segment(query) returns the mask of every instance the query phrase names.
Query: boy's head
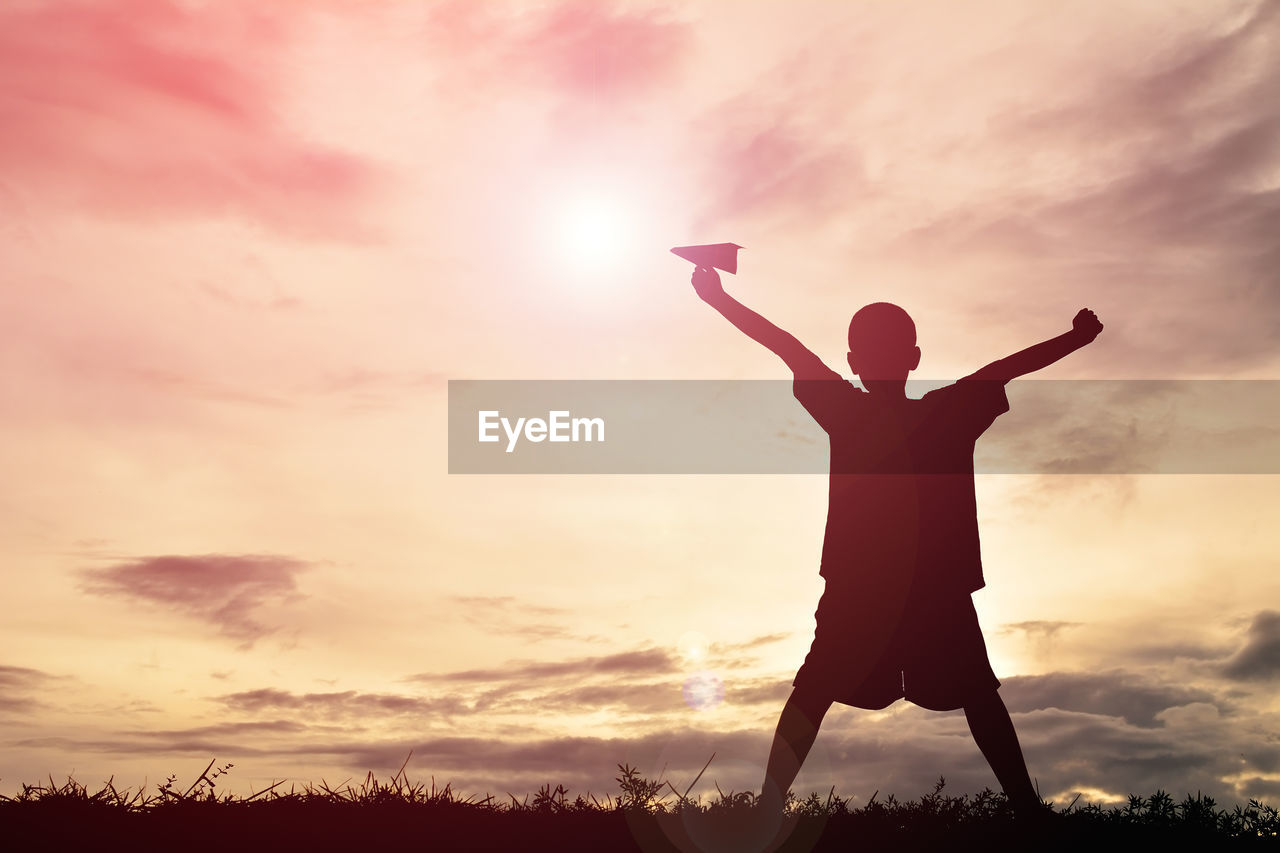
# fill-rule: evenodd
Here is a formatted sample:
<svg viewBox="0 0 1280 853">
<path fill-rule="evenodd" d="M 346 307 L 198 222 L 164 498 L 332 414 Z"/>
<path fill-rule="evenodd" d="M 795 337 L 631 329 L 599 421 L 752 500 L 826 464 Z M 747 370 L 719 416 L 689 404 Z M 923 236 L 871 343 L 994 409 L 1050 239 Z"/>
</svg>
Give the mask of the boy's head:
<svg viewBox="0 0 1280 853">
<path fill-rule="evenodd" d="M 916 343 L 915 325 L 908 313 L 899 306 L 884 301 L 865 305 L 853 315 L 849 328 L 849 364 L 854 373 L 863 379 L 905 380 L 908 373 L 919 365 L 921 353 Z"/>
</svg>

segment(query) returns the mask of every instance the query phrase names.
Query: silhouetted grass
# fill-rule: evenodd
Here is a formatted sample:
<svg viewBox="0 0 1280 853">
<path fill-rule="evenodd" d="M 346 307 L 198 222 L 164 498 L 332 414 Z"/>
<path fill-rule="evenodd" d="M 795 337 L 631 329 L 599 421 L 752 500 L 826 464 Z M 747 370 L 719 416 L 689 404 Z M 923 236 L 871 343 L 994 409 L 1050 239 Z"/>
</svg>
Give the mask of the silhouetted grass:
<svg viewBox="0 0 1280 853">
<path fill-rule="evenodd" d="M 280 782 L 244 797 L 218 792 L 216 780 L 233 767 L 210 764 L 195 782 L 179 794 L 172 775 L 153 792 L 117 790 L 110 779 L 95 793 L 74 780 L 23 786 L 14 797 L 0 796 L 0 844 L 14 850 L 107 849 L 187 851 L 220 850 L 344 850 L 357 849 L 434 850 L 750 851 L 763 849 L 765 836 L 781 839 L 780 851 L 864 849 L 929 850 L 943 846 L 987 850 L 1078 850 L 1086 846 L 1191 844 L 1204 850 L 1278 845 L 1280 821 L 1276 808 L 1252 800 L 1248 807 L 1219 808 L 1213 799 L 1199 794 L 1177 801 L 1163 790 L 1116 807 L 1074 803 L 1030 820 L 1013 815 L 1003 794 L 947 795 L 943 780 L 919 800 L 899 802 L 893 795 L 857 806 L 831 792 L 788 799 L 783 828 L 771 827 L 751 792 L 721 792 L 707 800 L 688 796 L 698 778 L 681 791 L 667 781 L 646 779 L 630 766 L 619 765 L 618 795 L 571 797 L 564 786 L 547 784 L 531 796 L 461 796 L 448 785 L 410 781 L 402 768 L 385 783 L 369 773 L 360 784 L 292 786 L 285 792 Z"/>
</svg>

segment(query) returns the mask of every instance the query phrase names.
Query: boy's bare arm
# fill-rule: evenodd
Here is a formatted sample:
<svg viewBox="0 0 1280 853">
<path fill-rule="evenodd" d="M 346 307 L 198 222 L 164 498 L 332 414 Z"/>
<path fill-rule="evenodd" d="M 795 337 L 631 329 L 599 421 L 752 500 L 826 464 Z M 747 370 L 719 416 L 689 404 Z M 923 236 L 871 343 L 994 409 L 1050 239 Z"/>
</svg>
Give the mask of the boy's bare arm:
<svg viewBox="0 0 1280 853">
<path fill-rule="evenodd" d="M 693 272 L 692 283 L 697 294 L 743 332 L 781 357 L 798 378 L 829 378 L 832 372 L 814 353 L 806 348 L 799 340 L 727 294 L 723 289 L 718 273 L 713 269 L 699 267 Z"/>
<path fill-rule="evenodd" d="M 1074 317 L 1071 331 L 1023 350 L 987 365 L 966 378 L 971 379 L 1007 382 L 1014 378 L 1042 369 L 1080 348 L 1092 342 L 1104 328 L 1092 310 L 1081 309 Z"/>
</svg>

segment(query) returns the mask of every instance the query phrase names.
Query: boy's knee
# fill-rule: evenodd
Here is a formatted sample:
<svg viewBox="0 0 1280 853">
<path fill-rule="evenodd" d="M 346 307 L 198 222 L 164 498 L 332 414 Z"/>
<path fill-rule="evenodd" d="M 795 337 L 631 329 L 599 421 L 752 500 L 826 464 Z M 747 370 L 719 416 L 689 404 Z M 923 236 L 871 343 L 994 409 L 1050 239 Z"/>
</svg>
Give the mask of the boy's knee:
<svg viewBox="0 0 1280 853">
<path fill-rule="evenodd" d="M 982 720 L 992 719 L 1009 718 L 1009 713 L 997 689 L 982 690 L 970 695 L 962 706 L 967 716 L 971 719 L 976 718 Z"/>
</svg>

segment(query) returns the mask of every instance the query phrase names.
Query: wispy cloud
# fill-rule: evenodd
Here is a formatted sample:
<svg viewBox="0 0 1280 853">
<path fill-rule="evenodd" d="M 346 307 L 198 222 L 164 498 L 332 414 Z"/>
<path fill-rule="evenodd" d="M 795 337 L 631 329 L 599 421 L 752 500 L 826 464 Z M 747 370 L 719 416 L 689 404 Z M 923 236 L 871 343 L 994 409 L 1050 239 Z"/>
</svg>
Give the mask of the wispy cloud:
<svg viewBox="0 0 1280 853">
<path fill-rule="evenodd" d="M 508 93 L 512 88 L 537 89 L 556 96 L 578 100 L 611 102 L 652 91 L 660 83 L 671 80 L 690 38 L 688 26 L 662 9 L 646 9 L 613 2 L 591 3 L 554 3 L 520 8 L 520 14 L 511 15 L 511 4 L 478 4 L 458 0 L 433 7 L 423 30 L 428 45 L 444 57 L 438 66 L 451 72 L 445 84 L 465 81 L 469 89 L 495 87 Z"/>
<path fill-rule="evenodd" d="M 499 714 L 517 712 L 528 718 L 552 719 L 565 712 L 579 713 L 606 710 L 647 726 L 660 725 L 664 715 L 688 712 L 683 690 L 692 668 L 677 656 L 662 649 L 646 648 L 612 654 L 555 661 L 513 660 L 499 667 L 438 673 L 420 673 L 405 679 L 449 690 L 454 696 L 465 697 L 474 712 Z"/>
<path fill-rule="evenodd" d="M 246 3 L 193 6 L 167 0 L 131 0 L 110 4 L 63 0 L 54 3 L 6 4 L 0 14 L 0 89 L 6 96 L 0 143 L 0 162 L 12 186 L 31 199 L 126 216 L 241 216 L 296 234 L 363 238 L 369 232 L 357 213 L 375 184 L 376 170 L 355 156 L 306 142 L 280 118 L 278 77 L 288 67 L 277 59 L 288 53 L 296 23 L 287 15 Z"/>
<path fill-rule="evenodd" d="M 448 599 L 453 605 L 452 610 L 468 623 L 481 627 L 487 632 L 508 636 L 515 636 L 531 642 L 553 639 L 593 641 L 600 638 L 592 636 L 584 636 L 569 629 L 566 623 L 572 612 L 564 608 L 547 606 L 521 601 L 512 596 L 453 596 Z"/>
<path fill-rule="evenodd" d="M 176 754 L 267 755 L 280 751 L 309 731 L 309 727 L 296 721 L 279 719 L 266 721 L 231 722 L 177 729 L 126 729 L 95 737 L 78 737 L 58 736 L 27 738 L 12 742 L 17 746 L 98 752 L 112 754 Z"/>
<path fill-rule="evenodd" d="M 406 398 L 415 396 L 427 389 L 444 387 L 447 378 L 444 374 L 433 371 L 394 371 L 356 367 L 337 372 L 332 372 L 319 378 L 313 388 L 299 389 L 319 395 L 346 400 L 349 408 L 363 410 L 387 410 L 403 404 Z"/>
<path fill-rule="evenodd" d="M 434 699 L 387 693 L 361 693 L 353 690 L 318 693 L 298 693 L 270 688 L 255 689 L 215 697 L 230 711 L 257 714 L 267 712 L 296 711 L 308 717 L 315 716 L 367 719 L 401 715 L 454 714 L 472 710 L 462 699 L 450 697 Z"/>
<path fill-rule="evenodd" d="M 292 402 L 284 396 L 256 393 L 202 377 L 184 374 L 170 369 L 150 366 L 146 367 L 124 368 L 122 372 L 145 387 L 167 394 L 179 395 L 221 402 L 248 404 L 256 407 L 287 408 Z"/>
<path fill-rule="evenodd" d="M 827 217 L 852 195 L 864 202 L 872 191 L 861 168 L 856 144 L 839 145 L 815 140 L 813 112 L 808 104 L 788 98 L 765 99 L 755 90 L 740 94 L 697 122 L 708 133 L 705 179 L 714 190 L 707 199 L 701 221 L 694 227 L 713 229 L 719 221 L 757 218 L 777 224 L 802 225 Z"/>
<path fill-rule="evenodd" d="M 1083 623 L 1051 620 L 1033 620 L 1006 624 L 1002 626 L 1001 633 L 1007 633 L 1022 632 L 1029 637 L 1046 640 L 1054 638 L 1058 633 L 1065 629 L 1078 627 Z"/>
<path fill-rule="evenodd" d="M 1272 235 L 1280 229 L 1280 195 L 1271 179 L 1280 160 L 1280 108 L 1267 94 L 1280 86 L 1280 68 L 1268 61 L 1280 21 L 1280 6 L 1265 1 L 1223 15 L 1206 26 L 1171 29 L 1148 61 L 1136 62 L 1122 55 L 1123 40 L 1089 55 L 1090 65 L 1062 86 L 989 116 L 983 148 L 1009 165 L 1026 166 L 1003 185 L 950 204 L 898 238 L 902 252 L 958 260 L 979 255 L 1028 260 L 1064 295 L 1086 290 L 1115 308 L 1142 305 L 1142 321 L 1113 326 L 1112 352 L 1121 353 L 1129 375 L 1168 375 L 1179 371 L 1216 372 L 1248 367 L 1269 359 L 1280 323 L 1276 294 L 1277 249 Z M 1191 339 L 1213 342 L 1212 346 L 1185 347 Z M 994 304 L 1004 295 L 996 291 L 985 295 Z"/>
<path fill-rule="evenodd" d="M 41 670 L 31 668 L 5 665 L 0 665 L 0 712 L 23 713 L 30 713 L 43 703 L 30 695 L 45 688 L 52 682 L 58 678 Z"/>
<path fill-rule="evenodd" d="M 553 662 L 515 660 L 501 667 L 465 670 L 441 673 L 422 673 L 410 676 L 408 680 L 428 682 L 469 683 L 567 676 L 607 675 L 613 677 L 631 677 L 670 674 L 676 671 L 676 660 L 672 654 L 660 649 L 650 648 L 601 656 L 592 656 Z"/>
<path fill-rule="evenodd" d="M 81 588 L 90 594 L 118 598 L 176 609 L 217 628 L 219 633 L 239 642 L 242 648 L 248 648 L 257 640 L 274 632 L 277 628 L 261 622 L 258 613 L 264 606 L 298 600 L 296 576 L 307 568 L 307 563 L 291 558 L 271 555 L 234 555 L 208 554 L 196 556 L 156 556 L 83 571 Z"/>
<path fill-rule="evenodd" d="M 7 691 L 37 687 L 53 678 L 50 674 L 40 670 L 31 668 L 6 665 L 0 665 L 0 689 Z"/>
<path fill-rule="evenodd" d="M 1022 314 L 1029 294 L 1066 312 L 1085 293 L 1109 322 L 1108 346 L 1132 377 L 1225 372 L 1266 363 L 1280 328 L 1276 281 L 1280 251 L 1271 235 L 1280 230 L 1280 193 L 1273 178 L 1280 161 L 1280 105 L 1268 94 L 1280 87 L 1280 66 L 1269 60 L 1280 24 L 1280 6 L 1262 1 L 1175 18 L 1129 6 L 1084 21 L 1059 10 L 989 4 L 967 21 L 963 48 L 938 30 L 957 21 L 926 3 L 928 25 L 907 25 L 903 7 L 860 6 L 790 55 L 745 60 L 722 99 L 694 118 L 693 161 L 699 170 L 703 224 L 754 223 L 764 232 L 783 224 L 841 235 L 827 251 L 846 252 L 851 263 L 905 265 L 912 286 L 898 290 L 904 300 L 966 312 Z M 980 290 L 958 303 L 951 291 L 974 267 L 984 272 Z M 1150 41 L 1138 60 L 1127 34 L 1140 32 Z M 1141 320 L 1116 313 L 1140 305 Z M 1213 343 L 1187 348 L 1187 340 Z"/>
<path fill-rule="evenodd" d="M 777 632 L 755 636 L 745 641 L 735 642 L 719 642 L 711 644 L 710 649 L 713 653 L 735 653 L 745 651 L 788 639 L 792 635 L 787 632 Z"/>
</svg>

